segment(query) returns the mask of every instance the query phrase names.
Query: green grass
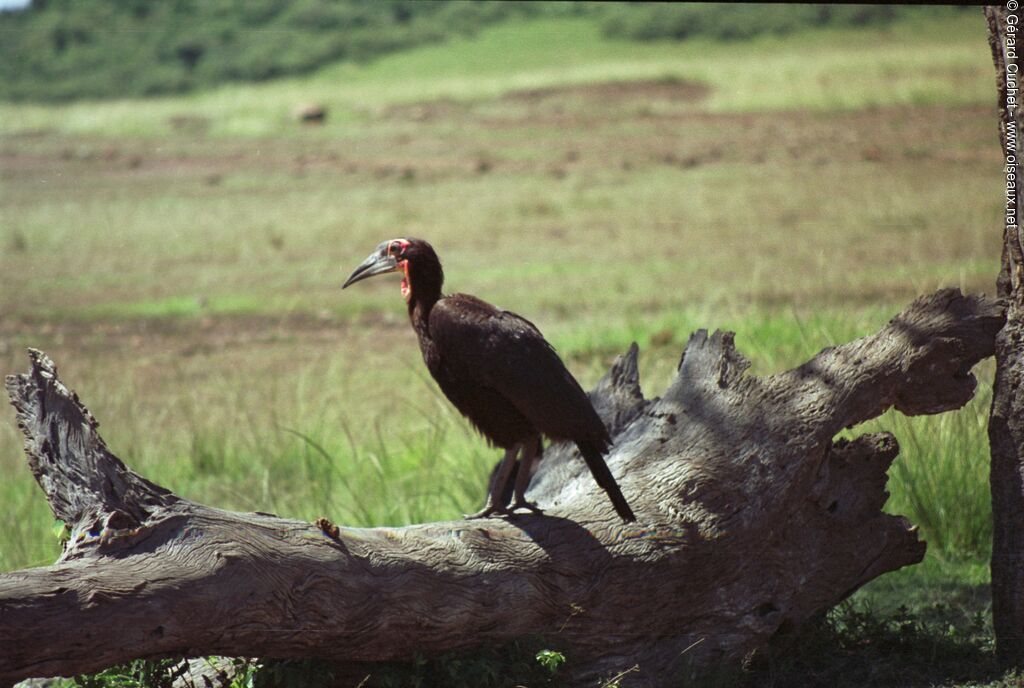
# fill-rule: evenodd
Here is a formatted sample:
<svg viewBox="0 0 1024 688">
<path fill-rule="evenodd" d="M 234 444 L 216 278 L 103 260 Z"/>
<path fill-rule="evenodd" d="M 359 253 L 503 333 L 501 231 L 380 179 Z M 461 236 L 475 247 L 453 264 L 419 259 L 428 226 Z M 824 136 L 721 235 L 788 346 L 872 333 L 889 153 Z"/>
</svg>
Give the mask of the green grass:
<svg viewBox="0 0 1024 688">
<path fill-rule="evenodd" d="M 985 43 L 985 25 L 981 12 L 965 16 L 938 15 L 932 20 L 904 21 L 882 30 L 831 29 L 780 37 L 767 36 L 739 44 L 697 39 L 683 43 L 637 43 L 606 38 L 592 19 L 554 18 L 526 22 L 510 21 L 471 37 L 388 56 L 368 64 L 344 63 L 322 69 L 311 76 L 253 85 L 230 85 L 186 96 L 75 103 L 62 106 L 0 105 L 0 134 L 14 134 L 43 130 L 86 135 L 159 137 L 170 133 L 174 116 L 205 118 L 210 136 L 299 136 L 289 114 L 298 103 L 314 100 L 330 107 L 330 119 L 317 135 L 339 141 L 360 137 L 377 111 L 395 104 L 437 99 L 474 100 L 493 98 L 510 91 L 573 84 L 672 77 L 706 83 L 713 91 L 701 110 L 719 112 L 808 109 L 822 111 L 896 105 L 949 105 L 987 103 L 991 100 L 990 58 L 976 47 Z"/>
<path fill-rule="evenodd" d="M 915 295 L 948 285 L 992 293 L 998 261 L 1000 158 L 992 122 L 990 61 L 981 17 L 971 14 L 870 30 L 812 33 L 733 44 L 628 44 L 602 38 L 597 25 L 576 19 L 503 25 L 468 39 L 400 54 L 366 65 L 339 64 L 308 77 L 179 97 L 50 107 L 0 104 L 0 363 L 6 373 L 25 370 L 24 346 L 44 348 L 99 420 L 108 445 L 134 469 L 184 496 L 217 506 L 370 527 L 455 517 L 478 506 L 494 455 L 442 398 L 424 369 L 394 281 L 383 278 L 340 292 L 341 279 L 383 238 L 416 234 L 432 240 L 444 260 L 450 289 L 477 294 L 536 321 L 586 387 L 597 381 L 614 356 L 639 341 L 643 389 L 650 398 L 665 390 L 689 334 L 699 327 L 731 329 L 758 376 L 795 366 L 821 349 L 875 331 Z M 958 412 L 911 420 L 893 412 L 853 431 L 892 430 L 902 446 L 890 475 L 888 510 L 918 522 L 930 547 L 924 565 L 873 582 L 848 608 L 815 631 L 830 649 L 794 665 L 770 664 L 751 683 L 792 686 L 803 671 L 839 686 L 872 682 L 851 670 L 846 685 L 834 668 L 874 662 L 892 649 L 919 686 L 1003 680 L 988 669 L 990 631 L 973 624 L 983 602 L 989 532 L 986 422 L 992 366 L 982 364 L 976 400 Z M 48 564 L 60 550 L 47 506 L 26 467 L 10 410 L 0 413 L 0 516 L 0 570 Z M 931 673 L 907 658 L 931 642 L 935 652 L 980 667 L 975 673 Z M 322 129 L 296 128 L 286 118 L 296 100 L 326 101 L 333 113 Z M 176 114 L 209 118 L 205 135 L 170 128 Z M 933 615 L 921 589 L 951 595 L 948 618 Z M 695 78 L 711 88 L 705 98 L 676 97 Z M 945 623 L 961 635 L 951 647 Z"/>
<path fill-rule="evenodd" d="M 495 456 L 442 399 L 417 360 L 413 341 L 402 351 L 358 359 L 376 372 L 368 379 L 353 379 L 351 365 L 319 352 L 320 359 L 276 377 L 251 369 L 277 359 L 250 351 L 235 355 L 204 351 L 184 357 L 152 355 L 138 363 L 117 356 L 117 364 L 135 366 L 128 371 L 111 369 L 103 359 L 92 361 L 97 377 L 75 375 L 83 363 L 71 357 L 61 369 L 104 425 L 104 433 L 115 452 L 143 474 L 185 496 L 228 508 L 265 511 L 311 520 L 323 515 L 353 525 L 392 525 L 458 516 L 476 506 Z M 991 534 L 987 482 L 987 417 L 991 368 L 983 365 L 980 394 L 964 410 L 932 417 L 908 418 L 893 412 L 854 431 L 890 430 L 896 434 L 902 450 L 891 472 L 889 511 L 908 515 L 930 543 L 929 556 L 945 560 L 985 558 Z M 792 314 L 768 317 L 756 313 L 721 324 L 739 328 L 738 344 L 753 360 L 755 374 L 773 372 L 795 364 L 828 344 L 844 341 L 879 327 L 889 315 L 861 313 L 853 323 L 847 312 L 819 312 L 810 320 Z M 636 339 L 645 347 L 641 362 L 645 393 L 658 395 L 670 380 L 685 336 L 703 323 L 696 314 L 667 325 L 662 321 L 598 335 L 552 337 L 583 380 L 594 383 L 609 360 Z M 60 548 L 49 532 L 46 505 L 19 462 L 14 428 L 4 428 L 2 436 L 14 478 L 2 487 L 11 522 L 0 557 L 4 569 L 49 562 Z M 307 349 L 284 340 L 270 344 L 282 353 Z M 142 387 L 131 378 L 148 377 Z"/>
</svg>

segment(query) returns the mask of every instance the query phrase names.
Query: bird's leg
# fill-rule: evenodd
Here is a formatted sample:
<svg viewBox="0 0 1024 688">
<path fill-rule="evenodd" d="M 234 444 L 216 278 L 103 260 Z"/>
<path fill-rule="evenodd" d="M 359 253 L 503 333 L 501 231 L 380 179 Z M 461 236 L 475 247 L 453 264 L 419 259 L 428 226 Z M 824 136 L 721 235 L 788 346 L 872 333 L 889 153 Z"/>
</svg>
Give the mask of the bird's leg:
<svg viewBox="0 0 1024 688">
<path fill-rule="evenodd" d="M 539 437 L 524 444 L 514 491 L 514 500 L 509 510 L 513 512 L 518 509 L 523 508 L 535 513 L 542 513 L 541 509 L 534 503 L 527 501 L 524 494 L 530 482 L 532 465 L 538 458 L 540 447 Z"/>
<path fill-rule="evenodd" d="M 507 508 L 501 498 L 515 463 L 521 445 L 514 445 L 506 450 L 490 487 L 484 508 L 476 513 L 464 515 L 466 519 L 483 518 L 496 513 L 507 513 Z"/>
</svg>

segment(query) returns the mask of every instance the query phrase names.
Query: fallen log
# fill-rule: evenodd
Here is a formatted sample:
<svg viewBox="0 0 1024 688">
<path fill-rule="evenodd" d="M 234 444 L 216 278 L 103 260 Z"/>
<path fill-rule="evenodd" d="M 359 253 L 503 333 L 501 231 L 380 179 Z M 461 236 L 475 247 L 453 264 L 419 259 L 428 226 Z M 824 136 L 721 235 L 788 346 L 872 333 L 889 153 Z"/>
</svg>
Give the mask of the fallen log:
<svg viewBox="0 0 1024 688">
<path fill-rule="evenodd" d="M 6 378 L 31 469 L 56 515 L 70 526 L 70 539 L 57 564 L 0 575 L 0 684 L 30 677 L 92 672 L 131 658 L 216 655 L 279 658 L 319 658 L 345 665 L 399 659 L 538 635 L 569 657 L 563 672 L 569 685 L 584 685 L 638 666 L 625 680 L 629 686 L 677 686 L 680 676 L 739 661 L 781 634 L 794 630 L 875 577 L 921 560 L 926 546 L 905 518 L 884 513 L 886 471 L 899 449 L 888 432 L 836 440 L 837 434 L 893 407 L 906 414 L 932 414 L 959 408 L 972 397 L 976 383 L 971 366 L 992 354 L 994 337 L 1004 321 L 1002 303 L 950 289 L 917 299 L 876 334 L 822 352 L 793 370 L 762 378 L 744 374 L 749 364 L 734 346 L 732 333 L 699 331 L 690 337 L 673 383 L 660 399 L 646 400 L 639 389 L 636 345 L 616 362 L 591 394 L 615 441 L 608 462 L 638 515 L 638 523 L 622 524 L 570 445 L 550 446 L 527 494 L 545 514 L 370 529 L 322 526 L 260 514 L 223 511 L 184 499 L 132 472 L 106 448 L 95 421 L 42 352 L 30 351 L 31 372 Z"/>
</svg>

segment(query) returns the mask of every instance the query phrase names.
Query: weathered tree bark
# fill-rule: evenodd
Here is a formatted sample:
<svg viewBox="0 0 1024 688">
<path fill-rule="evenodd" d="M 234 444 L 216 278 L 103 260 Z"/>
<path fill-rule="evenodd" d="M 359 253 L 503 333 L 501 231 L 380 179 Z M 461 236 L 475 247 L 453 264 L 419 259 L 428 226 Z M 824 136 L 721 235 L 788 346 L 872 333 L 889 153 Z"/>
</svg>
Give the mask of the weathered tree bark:
<svg viewBox="0 0 1024 688">
<path fill-rule="evenodd" d="M 989 38 L 996 69 L 1000 140 L 1004 151 L 1008 186 L 1006 190 L 1006 220 L 1003 231 L 1001 268 L 997 281 L 997 293 L 1008 303 L 1006 324 L 997 336 L 995 346 L 996 370 L 989 427 L 991 454 L 990 479 L 993 515 L 993 543 L 991 565 L 993 616 L 997 655 L 1003 665 L 1024 667 L 1024 289 L 1021 282 L 1024 265 L 1019 229 L 1020 186 L 1016 174 L 1017 139 L 1020 129 L 1020 112 L 1007 100 L 1010 94 L 1019 99 L 1016 48 L 1016 24 L 1007 22 L 1012 13 L 1001 7 L 986 7 L 985 12 L 989 26 Z"/>
<path fill-rule="evenodd" d="M 744 374 L 749 364 L 735 348 L 731 333 L 698 331 L 690 338 L 673 383 L 661 399 L 645 400 L 639 390 L 636 346 L 619 359 L 591 395 L 615 439 L 609 462 L 640 520 L 623 526 L 569 445 L 550 446 L 529 491 L 546 514 L 373 529 L 341 528 L 329 534 L 307 523 L 264 515 L 226 512 L 185 500 L 135 474 L 107 450 L 91 416 L 59 379 L 51 360 L 31 351 L 32 370 L 7 381 L 32 470 L 57 516 L 71 525 L 71 540 L 56 565 L 0 575 L 0 681 L 92 671 L 135 657 L 217 655 L 280 658 L 316 657 L 343 663 L 391 660 L 539 634 L 568 655 L 567 681 L 578 686 L 637 665 L 627 679 L 632 686 L 678 685 L 680 674 L 742 659 L 777 635 L 794 629 L 880 574 L 920 561 L 926 548 L 905 518 L 884 514 L 886 470 L 899 451 L 892 435 L 879 433 L 837 440 L 836 434 L 894 407 L 906 414 L 936 413 L 961 407 L 975 392 L 971 366 L 993 352 L 993 338 L 1004 322 L 1001 303 L 947 289 L 915 301 L 876 334 L 822 352 L 800 367 L 765 378 Z"/>
</svg>

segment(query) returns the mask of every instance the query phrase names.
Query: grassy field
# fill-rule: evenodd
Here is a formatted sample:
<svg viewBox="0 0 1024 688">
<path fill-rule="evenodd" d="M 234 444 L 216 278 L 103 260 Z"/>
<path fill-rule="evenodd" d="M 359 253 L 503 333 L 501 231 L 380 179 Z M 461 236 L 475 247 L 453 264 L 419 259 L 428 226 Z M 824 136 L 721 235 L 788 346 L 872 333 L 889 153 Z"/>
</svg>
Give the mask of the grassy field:
<svg viewBox="0 0 1024 688">
<path fill-rule="evenodd" d="M 595 25 L 572 19 L 506 24 L 469 39 L 392 56 L 368 65 L 339 64 L 307 78 L 145 101 L 87 102 L 57 107 L 0 104 L 0 363 L 6 373 L 25 369 L 25 346 L 44 348 L 100 421 L 109 446 L 133 468 L 182 495 L 222 507 L 371 526 L 452 517 L 478 506 L 494 455 L 442 399 L 423 367 L 396 284 L 384 278 L 341 293 L 343 277 L 382 239 L 408 234 L 430 239 L 445 262 L 449 289 L 477 294 L 536 321 L 587 386 L 635 339 L 642 346 L 641 378 L 648 397 L 665 389 L 688 333 L 699 327 L 732 329 L 758 375 L 793 366 L 821 348 L 874 331 L 916 294 L 947 285 L 991 293 L 998 264 L 1000 172 L 989 52 L 981 13 L 961 18 L 901 23 L 885 30 L 829 31 L 737 44 L 634 44 L 603 39 Z M 892 677 L 874 685 L 945 685 L 993 680 L 987 626 L 971 627 L 974 612 L 985 612 L 989 521 L 986 424 L 992 367 L 983 364 L 979 397 L 961 412 L 911 420 L 893 413 L 869 425 L 895 431 L 903 448 L 891 474 L 889 509 L 919 522 L 930 545 L 925 565 L 878 580 L 855 598 L 898 626 L 899 599 L 910 603 L 924 643 L 942 650 L 947 628 L 975 659 L 973 673 Z M 10 410 L 0 412 L 0 516 L 0 571 L 49 563 L 59 550 L 45 503 L 26 468 Z M 330 107 L 327 124 L 301 128 L 288 118 L 292 107 L 312 99 Z M 806 670 L 835 686 L 837 662 Z M 852 611 L 831 627 L 856 634 L 860 617 Z M 768 677 L 771 685 L 794 685 L 792 666 Z M 926 616 L 938 597 L 951 614 Z"/>
</svg>

